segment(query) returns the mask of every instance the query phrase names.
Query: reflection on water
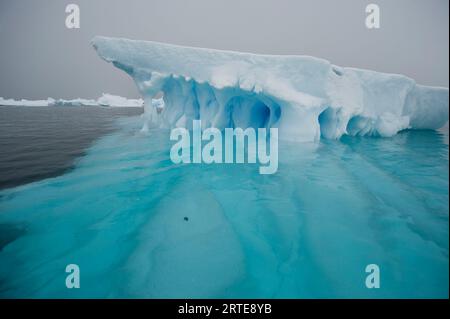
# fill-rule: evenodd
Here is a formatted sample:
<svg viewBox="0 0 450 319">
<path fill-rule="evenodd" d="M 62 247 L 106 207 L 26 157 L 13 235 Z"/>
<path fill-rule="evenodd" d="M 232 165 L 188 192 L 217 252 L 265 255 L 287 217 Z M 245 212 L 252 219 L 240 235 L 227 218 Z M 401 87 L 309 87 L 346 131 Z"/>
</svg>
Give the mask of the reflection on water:
<svg viewBox="0 0 450 319">
<path fill-rule="evenodd" d="M 83 155 L 85 149 L 97 138 L 114 129 L 114 120 L 120 117 L 141 114 L 142 108 L 115 108 L 93 107 L 15 107 L 0 106 L 0 189 L 17 186 L 41 179 L 60 175 L 73 167 L 73 163 L 76 158 Z"/>
<path fill-rule="evenodd" d="M 258 175 L 258 165 L 245 164 L 197 165 L 174 165 L 169 158 L 170 141 L 168 131 L 151 131 L 147 134 L 138 133 L 141 125 L 136 117 L 121 120 L 121 129 L 97 140 L 77 163 L 75 169 L 63 175 L 0 192 L 0 225 L 21 225 L 27 229 L 0 250 L 0 297 L 245 297 L 288 298 L 339 297 L 448 297 L 448 146 L 443 141 L 444 135 L 431 131 L 406 131 L 392 138 L 343 138 L 339 141 L 323 141 L 317 144 L 280 143 L 278 172 L 273 175 Z M 81 289 L 66 289 L 64 268 L 69 263 L 79 264 L 81 271 Z M 379 264 L 381 271 L 381 289 L 366 289 L 365 284 L 365 266 L 374 263 Z"/>
</svg>

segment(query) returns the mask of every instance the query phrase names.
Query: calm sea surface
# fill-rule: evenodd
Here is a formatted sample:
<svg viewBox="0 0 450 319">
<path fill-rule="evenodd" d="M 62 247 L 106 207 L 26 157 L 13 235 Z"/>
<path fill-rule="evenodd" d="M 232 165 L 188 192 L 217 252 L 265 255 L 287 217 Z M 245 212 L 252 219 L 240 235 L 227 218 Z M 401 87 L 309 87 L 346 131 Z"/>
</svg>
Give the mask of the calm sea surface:
<svg viewBox="0 0 450 319">
<path fill-rule="evenodd" d="M 106 133 L 111 132 L 114 128 L 114 122 L 118 117 L 136 115 L 142 112 L 140 108 L 115 108 L 93 107 L 14 107 L 0 106 L 0 189 L 19 185 L 45 178 L 59 175 L 73 167 L 75 159 L 84 154 L 86 148 L 96 139 Z"/>
</svg>

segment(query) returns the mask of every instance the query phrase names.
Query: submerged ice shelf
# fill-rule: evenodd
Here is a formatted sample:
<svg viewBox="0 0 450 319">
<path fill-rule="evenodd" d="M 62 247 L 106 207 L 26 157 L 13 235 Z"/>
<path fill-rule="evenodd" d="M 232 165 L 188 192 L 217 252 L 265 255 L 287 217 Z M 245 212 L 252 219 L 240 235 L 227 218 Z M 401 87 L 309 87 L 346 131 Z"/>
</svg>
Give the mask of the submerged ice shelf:
<svg viewBox="0 0 450 319">
<path fill-rule="evenodd" d="M 286 56 L 264 55 L 179 46 L 161 43 L 102 37 L 94 37 L 92 44 L 102 58 L 129 74 L 134 80 L 145 102 L 146 113 L 158 112 L 152 106 L 153 97 L 163 91 L 165 106 L 160 125 L 167 127 L 183 126 L 190 127 L 193 119 L 201 119 L 204 127 L 279 127 L 280 139 L 300 141 L 313 141 L 321 138 L 336 139 L 344 135 L 392 136 L 402 129 L 438 129 L 448 121 L 448 88 L 429 87 L 416 84 L 414 80 L 404 76 L 351 68 L 338 67 L 325 60 L 306 56 Z M 147 118 L 155 118 L 150 114 Z"/>
<path fill-rule="evenodd" d="M 343 137 L 340 141 L 323 140 L 318 143 L 280 143 L 280 166 L 276 175 L 260 175 L 253 165 L 177 165 L 168 160 L 171 145 L 166 130 L 150 129 L 150 135 L 137 133 L 142 124 L 139 117 L 119 120 L 117 130 L 97 140 L 77 162 L 75 168 L 60 176 L 0 191 L 0 233 L 6 241 L 0 241 L 0 298 L 357 298 L 448 298 L 449 269 L 448 264 L 448 145 L 444 144 L 440 133 L 431 131 L 409 131 L 388 139 Z M 81 289 L 67 289 L 65 267 L 73 262 L 81 267 Z M 365 267 L 373 262 L 381 267 L 381 289 L 367 289 Z"/>
</svg>

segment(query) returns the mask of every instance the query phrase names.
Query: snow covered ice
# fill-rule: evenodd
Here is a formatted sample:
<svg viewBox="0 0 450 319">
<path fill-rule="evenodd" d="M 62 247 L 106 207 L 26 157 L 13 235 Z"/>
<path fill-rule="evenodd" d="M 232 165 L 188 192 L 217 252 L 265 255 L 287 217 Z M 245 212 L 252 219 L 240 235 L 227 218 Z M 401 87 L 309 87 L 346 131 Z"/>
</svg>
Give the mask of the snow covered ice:
<svg viewBox="0 0 450 319">
<path fill-rule="evenodd" d="M 22 100 L 7 99 L 0 97 L 0 106 L 48 106 L 53 100 L 54 99 L 38 100 L 32 100 L 20 99 Z"/>
<path fill-rule="evenodd" d="M 438 129 L 448 121 L 448 89 L 418 85 L 415 81 L 405 76 L 336 66 L 325 60 L 307 56 L 286 56 L 264 55 L 188 47 L 152 42 L 102 37 L 95 37 L 91 42 L 101 57 L 127 73 L 133 78 L 146 104 L 146 112 L 153 112 L 152 98 L 160 92 L 164 93 L 165 110 L 158 125 L 162 127 L 191 126 L 194 119 L 201 119 L 204 127 L 279 127 L 280 139 L 299 141 L 314 141 L 321 138 L 337 139 L 344 135 L 392 136 L 405 129 Z M 151 122 L 154 115 L 148 115 Z"/>
<path fill-rule="evenodd" d="M 143 107 L 143 99 L 128 99 L 120 96 L 109 94 L 104 94 L 96 100 L 92 99 L 87 99 L 79 98 L 67 100 L 65 99 L 59 99 L 49 98 L 45 100 L 29 100 L 23 99 L 19 100 L 9 99 L 5 99 L 0 97 L 0 105 L 5 106 L 97 106 L 120 107 Z"/>
<path fill-rule="evenodd" d="M 97 100 L 97 104 L 101 106 L 122 107 L 142 107 L 143 105 L 143 100 L 141 99 L 128 99 L 123 97 L 110 94 L 104 94 Z"/>
</svg>

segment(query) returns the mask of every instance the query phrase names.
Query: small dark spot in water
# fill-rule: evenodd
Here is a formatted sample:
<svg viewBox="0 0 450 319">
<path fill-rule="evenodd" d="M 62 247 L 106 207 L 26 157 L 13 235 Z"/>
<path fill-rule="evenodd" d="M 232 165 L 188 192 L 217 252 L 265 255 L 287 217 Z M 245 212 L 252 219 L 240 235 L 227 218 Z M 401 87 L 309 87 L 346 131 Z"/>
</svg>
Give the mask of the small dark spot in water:
<svg viewBox="0 0 450 319">
<path fill-rule="evenodd" d="M 186 221 L 189 221 L 189 218 L 188 217 L 184 217 L 185 222 Z"/>
</svg>

